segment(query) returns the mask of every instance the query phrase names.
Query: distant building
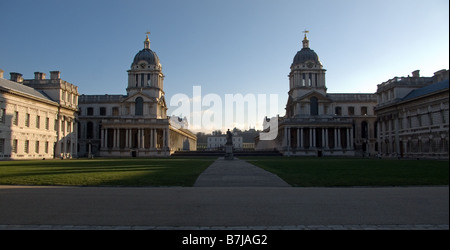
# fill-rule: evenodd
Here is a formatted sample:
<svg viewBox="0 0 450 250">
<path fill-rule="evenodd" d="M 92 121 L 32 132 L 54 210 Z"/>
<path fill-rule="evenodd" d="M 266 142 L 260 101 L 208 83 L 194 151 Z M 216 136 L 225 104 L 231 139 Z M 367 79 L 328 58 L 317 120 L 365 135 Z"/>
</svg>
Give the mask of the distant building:
<svg viewBox="0 0 450 250">
<path fill-rule="evenodd" d="M 291 65 L 289 77 L 289 90 L 285 116 L 271 119 L 278 119 L 278 137 L 274 140 L 260 140 L 256 138 L 256 150 L 278 150 L 285 155 L 306 156 L 351 156 L 374 155 L 376 139 L 375 134 L 375 127 L 376 117 L 374 111 L 376 104 L 376 95 L 371 93 L 365 94 L 327 93 L 325 81 L 325 70 L 317 54 L 309 46 L 309 41 L 305 33 L 303 47 L 295 56 Z"/>
<path fill-rule="evenodd" d="M 449 70 L 442 70 L 435 73 L 433 77 L 421 77 L 418 71 L 413 72 L 412 77 L 396 77 L 378 85 L 377 92 L 378 103 L 376 109 L 378 129 L 377 134 L 377 146 L 380 156 L 407 157 L 422 158 L 449 158 Z"/>
<path fill-rule="evenodd" d="M 97 156 L 106 157 L 135 157 L 168 156 L 178 150 L 196 150 L 196 136 L 188 130 L 186 122 L 177 118 L 166 116 L 167 107 L 163 88 L 164 74 L 157 54 L 150 49 L 150 41 L 148 35 L 144 43 L 144 48 L 136 54 L 128 72 L 127 95 L 81 95 L 79 103 L 79 145 L 79 155 L 85 157 Z"/>
<path fill-rule="evenodd" d="M 207 138 L 207 150 L 222 150 L 226 144 L 227 140 L 225 135 L 221 135 L 223 136 L 211 136 Z M 243 148 L 243 138 L 240 136 L 234 136 L 232 137 L 233 149 L 236 150 L 242 150 Z"/>
<path fill-rule="evenodd" d="M 77 157 L 77 123 L 78 87 L 61 79 L 59 70 L 50 72 L 50 79 L 46 79 L 44 73 L 35 72 L 35 79 L 23 79 L 23 74 L 12 72 L 10 80 L 4 79 L 2 70 L 0 70 L 0 159 L 35 159 L 68 158 Z"/>
</svg>

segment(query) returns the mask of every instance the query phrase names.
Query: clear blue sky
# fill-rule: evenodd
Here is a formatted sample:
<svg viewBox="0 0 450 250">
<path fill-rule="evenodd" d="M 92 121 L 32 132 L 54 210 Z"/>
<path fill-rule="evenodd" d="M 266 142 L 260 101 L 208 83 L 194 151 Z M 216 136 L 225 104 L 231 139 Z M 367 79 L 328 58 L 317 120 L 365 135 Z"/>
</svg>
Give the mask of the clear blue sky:
<svg viewBox="0 0 450 250">
<path fill-rule="evenodd" d="M 279 94 L 279 114 L 283 115 L 289 89 L 288 76 L 293 58 L 301 48 L 302 30 L 309 29 L 310 48 L 315 50 L 327 71 L 326 82 L 329 93 L 374 93 L 378 84 L 396 76 L 406 76 L 416 69 L 420 69 L 423 76 L 430 76 L 436 71 L 449 68 L 449 0 L 382 0 L 378 1 L 348 0 L 317 0 L 311 1 L 289 0 L 169 0 L 165 1 L 135 0 L 80 1 L 32 0 L 0 0 L 0 67 L 9 79 L 9 72 L 20 72 L 27 78 L 33 78 L 35 70 L 48 73 L 53 70 L 60 70 L 62 79 L 78 85 L 80 94 L 126 94 L 127 72 L 136 53 L 144 47 L 145 32 L 150 31 L 151 49 L 158 54 L 166 77 L 164 83 L 167 103 L 174 94 L 181 93 L 191 96 L 193 85 L 202 86 L 202 94 L 215 93 L 221 96 L 228 94 Z"/>
</svg>

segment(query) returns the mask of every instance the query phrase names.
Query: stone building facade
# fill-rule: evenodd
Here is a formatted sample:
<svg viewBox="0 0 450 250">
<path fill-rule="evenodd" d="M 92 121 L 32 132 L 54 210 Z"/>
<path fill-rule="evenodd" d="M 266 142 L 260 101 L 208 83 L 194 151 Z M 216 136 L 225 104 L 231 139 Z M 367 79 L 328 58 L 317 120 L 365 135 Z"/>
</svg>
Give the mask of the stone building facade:
<svg viewBox="0 0 450 250">
<path fill-rule="evenodd" d="M 150 49 L 150 41 L 147 35 L 144 44 L 144 48 L 136 54 L 128 72 L 127 95 L 81 95 L 79 101 L 79 156 L 126 157 L 170 156 L 175 150 L 196 150 L 196 136 L 188 130 L 184 122 L 167 116 L 167 107 L 163 88 L 164 74 L 157 54 Z"/>
<path fill-rule="evenodd" d="M 256 150 L 278 150 L 285 155 L 308 156 L 359 156 L 375 154 L 375 127 L 376 117 L 374 111 L 377 100 L 375 94 L 349 94 L 343 93 L 335 94 L 327 93 L 325 78 L 325 70 L 317 54 L 309 46 L 309 41 L 305 33 L 303 47 L 294 57 L 289 76 L 289 90 L 285 116 L 271 119 L 278 119 L 278 134 L 276 139 L 268 141 L 256 139 Z"/>
<path fill-rule="evenodd" d="M 46 79 L 46 74 L 41 72 L 35 72 L 35 79 L 23 79 L 23 74 L 12 72 L 10 80 L 4 79 L 2 70 L 0 70 L 0 159 L 36 159 L 69 158 L 77 157 L 77 121 L 78 87 L 61 79 L 59 71 L 52 71 L 50 79 Z"/>
<path fill-rule="evenodd" d="M 444 158 L 448 159 L 449 155 L 449 70 L 442 70 L 435 73 L 433 77 L 421 77 L 418 71 L 414 71 L 411 77 L 396 77 L 378 85 L 377 94 L 378 103 L 376 109 L 378 128 L 377 144 L 380 156 L 422 158 Z"/>
</svg>

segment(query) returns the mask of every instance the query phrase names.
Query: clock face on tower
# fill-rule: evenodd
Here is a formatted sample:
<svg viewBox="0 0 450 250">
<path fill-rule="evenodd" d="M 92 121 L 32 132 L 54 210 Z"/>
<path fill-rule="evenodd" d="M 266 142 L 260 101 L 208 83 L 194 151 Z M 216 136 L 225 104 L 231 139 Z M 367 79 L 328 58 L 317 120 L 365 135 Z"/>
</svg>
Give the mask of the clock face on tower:
<svg viewBox="0 0 450 250">
<path fill-rule="evenodd" d="M 143 62 L 140 66 L 143 68 L 145 68 L 146 64 L 144 63 Z"/>
<path fill-rule="evenodd" d="M 312 62 L 308 62 L 307 65 L 308 68 L 312 68 L 313 67 L 313 63 Z"/>
</svg>

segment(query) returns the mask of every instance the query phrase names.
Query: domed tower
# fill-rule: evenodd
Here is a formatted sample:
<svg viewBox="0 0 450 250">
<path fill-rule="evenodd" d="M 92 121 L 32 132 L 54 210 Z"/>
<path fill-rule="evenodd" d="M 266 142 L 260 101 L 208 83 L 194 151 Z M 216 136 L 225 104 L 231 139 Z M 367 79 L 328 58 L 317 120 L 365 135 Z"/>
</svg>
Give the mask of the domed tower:
<svg viewBox="0 0 450 250">
<path fill-rule="evenodd" d="M 291 71 L 289 75 L 290 83 L 290 92 L 302 92 L 300 94 L 306 91 L 314 90 L 326 95 L 325 76 L 325 69 L 323 69 L 323 66 L 314 50 L 309 48 L 309 41 L 306 35 L 309 31 L 305 31 L 305 34 L 303 42 L 303 48 L 296 54 L 290 67 Z M 293 91 L 295 90 L 301 90 L 299 91 Z M 300 96 L 296 94 L 295 96 Z"/>
<path fill-rule="evenodd" d="M 147 34 L 146 38 L 144 42 L 144 48 L 136 54 L 132 63 L 129 71 L 128 69 L 128 83 L 127 92 L 129 97 L 137 93 L 141 92 L 151 97 L 156 98 L 160 98 L 164 96 L 163 85 L 164 75 L 162 72 L 162 67 L 159 59 L 156 53 L 150 49 L 150 41 Z"/>
</svg>

